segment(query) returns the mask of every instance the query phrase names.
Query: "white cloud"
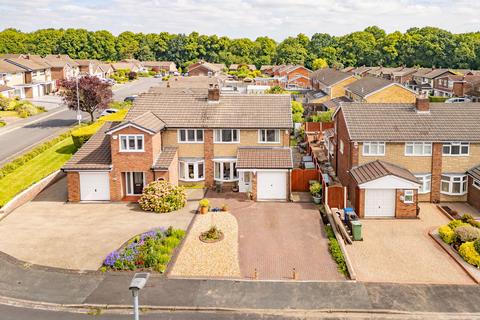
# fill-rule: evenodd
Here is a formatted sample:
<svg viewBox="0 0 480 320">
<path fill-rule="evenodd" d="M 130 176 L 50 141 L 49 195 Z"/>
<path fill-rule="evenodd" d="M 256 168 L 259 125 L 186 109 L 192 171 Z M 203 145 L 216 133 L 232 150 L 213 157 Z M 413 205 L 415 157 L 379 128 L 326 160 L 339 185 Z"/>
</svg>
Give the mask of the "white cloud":
<svg viewBox="0 0 480 320">
<path fill-rule="evenodd" d="M 457 32 L 478 31 L 480 3 L 469 0 L 448 1 L 444 0 L 342 0 L 173 0 L 35 0 L 35 6 L 32 1 L 16 0 L 0 0 L 0 29 L 12 27 L 27 31 L 50 27 L 57 28 L 77 27 L 92 30 L 106 29 L 116 34 L 126 30 L 145 33 L 166 31 L 173 33 L 188 33 L 195 31 L 205 34 L 215 34 L 233 37 L 255 37 L 265 35 L 281 40 L 287 36 L 303 33 L 311 36 L 314 32 L 322 32 L 339 35 L 363 29 L 371 25 L 377 25 L 389 32 L 397 30 L 404 31 L 411 27 L 434 26 Z"/>
</svg>

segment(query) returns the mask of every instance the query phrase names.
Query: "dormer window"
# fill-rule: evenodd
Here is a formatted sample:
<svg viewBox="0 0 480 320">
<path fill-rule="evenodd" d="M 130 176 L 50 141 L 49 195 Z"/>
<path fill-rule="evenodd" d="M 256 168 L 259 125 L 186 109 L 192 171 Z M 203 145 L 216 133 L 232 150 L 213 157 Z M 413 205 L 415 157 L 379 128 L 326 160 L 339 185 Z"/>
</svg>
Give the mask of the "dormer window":
<svg viewBox="0 0 480 320">
<path fill-rule="evenodd" d="M 119 136 L 120 146 L 120 151 L 123 152 L 143 152 L 144 150 L 144 136 L 142 135 L 121 135 Z"/>
</svg>

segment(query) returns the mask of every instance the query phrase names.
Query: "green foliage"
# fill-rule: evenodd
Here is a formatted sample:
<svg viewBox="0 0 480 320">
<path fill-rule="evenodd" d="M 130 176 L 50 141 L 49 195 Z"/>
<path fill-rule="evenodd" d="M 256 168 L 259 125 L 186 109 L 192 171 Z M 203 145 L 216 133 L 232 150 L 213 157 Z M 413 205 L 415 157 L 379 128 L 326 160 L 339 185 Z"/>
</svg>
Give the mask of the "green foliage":
<svg viewBox="0 0 480 320">
<path fill-rule="evenodd" d="M 429 101 L 433 103 L 437 103 L 435 102 L 441 103 L 445 102 L 445 101 L 450 98 L 447 97 L 433 96 L 429 96 Z"/>
<path fill-rule="evenodd" d="M 217 226 L 213 225 L 210 229 L 206 231 L 201 233 L 200 238 L 203 240 L 211 241 L 218 240 L 222 237 L 223 234 L 221 230 L 217 228 Z"/>
<path fill-rule="evenodd" d="M 474 247 L 478 254 L 479 253 L 480 255 L 480 239 L 478 239 L 474 241 Z"/>
<path fill-rule="evenodd" d="M 0 119 L 0 127 L 6 126 L 6 122 Z"/>
<path fill-rule="evenodd" d="M 474 241 L 480 238 L 480 229 L 474 227 L 468 224 L 463 226 L 459 226 L 454 230 L 456 238 L 456 239 L 462 242 L 465 242 Z"/>
<path fill-rule="evenodd" d="M 292 109 L 292 113 L 299 113 L 303 114 L 304 110 L 304 109 L 301 103 L 296 101 L 292 101 L 291 103 Z"/>
<path fill-rule="evenodd" d="M 318 58 L 314 60 L 313 59 L 312 65 L 312 69 L 315 70 L 326 68 L 330 67 L 329 66 L 327 60 L 323 58 Z"/>
<path fill-rule="evenodd" d="M 152 211 L 158 213 L 166 213 L 181 209 L 186 205 L 186 193 L 184 187 L 176 186 L 166 181 L 154 181 L 144 188 L 143 193 L 139 200 L 140 207 L 146 211 Z"/>
<path fill-rule="evenodd" d="M 444 242 L 448 244 L 453 244 L 451 243 L 455 242 L 456 236 L 454 230 L 453 230 L 447 225 L 443 225 L 445 226 L 442 226 L 438 229 L 439 235 Z"/>
<path fill-rule="evenodd" d="M 462 244 L 459 248 L 458 253 L 462 256 L 464 260 L 470 264 L 475 266 L 480 269 L 480 254 L 477 250 L 475 245 L 474 242 L 470 241 Z M 478 239 L 476 242 L 478 243 Z"/>
<path fill-rule="evenodd" d="M 331 254 L 336 263 L 337 263 L 338 269 L 343 275 L 348 276 L 348 270 L 343 253 L 339 244 L 336 238 L 332 228 L 330 225 L 326 225 L 325 228 L 326 235 L 329 241 L 328 245 L 330 254 Z"/>
<path fill-rule="evenodd" d="M 278 86 L 274 86 L 265 91 L 266 94 L 288 94 L 289 92 L 285 90 L 284 89 L 277 85 Z"/>
<path fill-rule="evenodd" d="M 204 198 L 205 199 L 201 199 L 199 202 L 199 206 L 202 207 L 209 207 L 210 205 L 210 201 L 208 199 Z"/>
<path fill-rule="evenodd" d="M 334 112 L 332 109 L 327 111 L 321 112 L 317 115 L 312 115 L 309 120 L 309 121 L 314 122 L 331 122 Z"/>
<path fill-rule="evenodd" d="M 461 221 L 468 223 L 469 220 L 474 219 L 472 218 L 474 217 L 469 214 L 463 214 L 461 217 Z"/>
<path fill-rule="evenodd" d="M 453 220 L 449 222 L 448 225 L 452 230 L 454 230 L 458 227 L 467 225 L 468 224 L 460 220 Z"/>
<path fill-rule="evenodd" d="M 315 195 L 313 196 L 319 195 L 322 189 L 322 184 L 318 182 L 315 182 L 310 185 L 309 189 L 312 195 Z"/>
</svg>

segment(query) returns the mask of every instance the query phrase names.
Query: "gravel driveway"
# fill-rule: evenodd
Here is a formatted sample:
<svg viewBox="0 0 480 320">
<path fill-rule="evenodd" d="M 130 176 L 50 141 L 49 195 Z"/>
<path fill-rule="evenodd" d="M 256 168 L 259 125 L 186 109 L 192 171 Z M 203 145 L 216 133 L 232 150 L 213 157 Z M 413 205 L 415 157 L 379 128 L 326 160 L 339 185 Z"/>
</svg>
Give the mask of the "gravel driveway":
<svg viewBox="0 0 480 320">
<path fill-rule="evenodd" d="M 363 228 L 363 240 L 347 246 L 347 248 L 359 280 L 363 281 L 382 282 L 415 283 L 468 284 L 473 284 L 472 280 L 458 264 L 428 235 L 429 231 L 436 227 L 449 222 L 447 218 L 438 210 L 434 204 L 421 203 L 420 219 L 410 220 L 362 220 Z"/>
</svg>

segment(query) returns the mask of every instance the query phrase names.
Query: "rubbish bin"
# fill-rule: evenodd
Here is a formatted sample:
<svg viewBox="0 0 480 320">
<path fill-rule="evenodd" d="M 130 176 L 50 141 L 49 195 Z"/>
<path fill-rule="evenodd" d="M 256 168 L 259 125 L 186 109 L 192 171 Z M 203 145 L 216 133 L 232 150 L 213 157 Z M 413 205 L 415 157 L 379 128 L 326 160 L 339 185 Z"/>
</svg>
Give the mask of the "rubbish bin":
<svg viewBox="0 0 480 320">
<path fill-rule="evenodd" d="M 359 241 L 363 240 L 362 234 L 361 229 L 362 231 L 362 225 L 360 221 L 358 220 L 353 220 L 355 221 L 351 221 L 352 232 L 353 240 L 355 241 Z"/>
</svg>

